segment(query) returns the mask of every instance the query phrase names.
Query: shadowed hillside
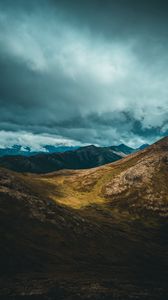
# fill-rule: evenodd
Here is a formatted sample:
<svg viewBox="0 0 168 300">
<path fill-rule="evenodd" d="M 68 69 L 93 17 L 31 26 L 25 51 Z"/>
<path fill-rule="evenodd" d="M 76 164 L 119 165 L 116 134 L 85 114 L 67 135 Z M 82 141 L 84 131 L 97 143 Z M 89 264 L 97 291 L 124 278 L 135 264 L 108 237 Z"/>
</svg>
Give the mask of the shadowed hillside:
<svg viewBox="0 0 168 300">
<path fill-rule="evenodd" d="M 165 138 L 142 151 L 132 154 L 117 162 L 89 170 L 64 170 L 44 175 L 16 173 L 5 169 L 0 169 L 0 235 L 1 239 L 0 258 L 1 269 L 0 294 L 2 299 L 123 299 L 165 299 L 168 291 L 166 287 L 167 283 L 168 252 L 167 237 L 168 195 L 168 138 Z M 26 294 L 30 298 L 25 298 Z"/>
<path fill-rule="evenodd" d="M 0 166 L 2 166 L 18 172 L 44 173 L 56 171 L 62 169 L 82 169 L 91 168 L 103 165 L 107 163 L 114 162 L 137 150 L 122 144 L 118 146 L 106 147 L 97 147 L 93 145 L 82 147 L 78 149 L 72 150 L 74 151 L 69 151 L 57 153 L 44 154 L 44 153 L 33 155 L 34 156 L 15 155 L 0 157 Z"/>
</svg>

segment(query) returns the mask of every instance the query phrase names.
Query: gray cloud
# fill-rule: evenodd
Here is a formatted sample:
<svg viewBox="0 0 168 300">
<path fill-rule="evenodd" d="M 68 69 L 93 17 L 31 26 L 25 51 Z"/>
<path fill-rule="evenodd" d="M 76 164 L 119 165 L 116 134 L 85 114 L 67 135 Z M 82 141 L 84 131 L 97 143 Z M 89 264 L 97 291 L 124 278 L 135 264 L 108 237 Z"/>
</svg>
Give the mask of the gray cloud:
<svg viewBox="0 0 168 300">
<path fill-rule="evenodd" d="M 166 1 L 160 1 L 131 1 L 113 1 L 65 1 L 7 1 L 0 2 L 0 68 L 1 72 L 0 93 L 0 129 L 7 131 L 26 132 L 41 135 L 56 135 L 82 143 L 94 143 L 104 145 L 125 142 L 133 146 L 145 142 L 151 142 L 168 133 L 168 49 L 166 32 L 167 20 Z"/>
</svg>

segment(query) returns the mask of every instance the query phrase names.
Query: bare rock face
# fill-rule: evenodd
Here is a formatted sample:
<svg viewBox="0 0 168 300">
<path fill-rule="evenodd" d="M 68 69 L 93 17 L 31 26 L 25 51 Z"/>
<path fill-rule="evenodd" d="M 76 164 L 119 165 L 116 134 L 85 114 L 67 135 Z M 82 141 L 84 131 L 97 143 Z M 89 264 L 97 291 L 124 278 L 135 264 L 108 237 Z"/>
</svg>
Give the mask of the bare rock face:
<svg viewBox="0 0 168 300">
<path fill-rule="evenodd" d="M 104 196 L 109 199 L 113 202 L 117 199 L 122 200 L 127 199 L 127 203 L 132 207 L 141 207 L 145 208 L 149 210 L 153 210 L 161 215 L 168 216 L 167 202 L 168 200 L 168 189 L 167 185 L 168 171 L 168 144 L 167 138 L 162 141 L 146 149 L 140 153 L 133 155 L 117 165 L 117 171 L 112 178 L 102 189 Z"/>
</svg>

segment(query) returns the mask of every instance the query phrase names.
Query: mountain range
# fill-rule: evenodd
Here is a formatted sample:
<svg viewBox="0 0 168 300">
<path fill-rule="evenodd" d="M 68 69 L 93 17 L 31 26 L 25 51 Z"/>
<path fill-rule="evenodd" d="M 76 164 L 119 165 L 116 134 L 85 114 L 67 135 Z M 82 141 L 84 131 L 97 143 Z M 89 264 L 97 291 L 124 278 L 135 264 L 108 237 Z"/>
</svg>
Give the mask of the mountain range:
<svg viewBox="0 0 168 300">
<path fill-rule="evenodd" d="M 0 299 L 6 300 L 11 299 L 70 300 L 88 299 L 93 300 L 135 300 L 166 300 L 168 293 L 167 283 L 168 273 L 168 241 L 167 237 L 168 223 L 168 187 L 167 183 L 168 173 L 168 136 L 154 144 L 142 150 L 132 153 L 121 159 L 112 163 L 90 169 L 78 170 L 61 170 L 47 174 L 17 173 L 8 169 L 0 168 L 0 237 L 1 241 L 0 254 Z"/>
<path fill-rule="evenodd" d="M 15 155 L 29 156 L 38 155 L 36 154 L 42 153 L 46 154 L 51 153 L 63 152 L 78 149 L 76 148 L 80 148 L 76 146 L 63 146 L 65 145 L 59 146 L 49 145 L 45 145 L 38 150 L 31 149 L 33 148 L 29 146 L 24 146 L 17 144 L 12 145 L 14 146 L 8 147 L 0 148 L 0 157 L 5 156 L 17 156 Z"/>
<path fill-rule="evenodd" d="M 30 155 L 31 151 L 27 150 L 25 156 L 25 151 L 22 150 L 21 146 L 16 145 L 10 149 L 6 149 L 6 153 L 9 155 L 2 155 L 1 151 L 0 165 L 15 171 L 23 172 L 42 173 L 46 173 L 51 172 L 62 169 L 84 169 L 91 168 L 103 165 L 107 163 L 113 162 L 119 160 L 127 155 L 140 150 L 143 146 L 143 149 L 149 145 L 144 145 L 137 149 L 134 149 L 123 144 L 118 145 L 120 146 L 99 147 L 92 145 L 78 148 L 74 147 L 75 148 L 64 147 L 60 149 L 60 147 L 46 146 L 46 149 L 48 149 L 48 153 L 34 153 Z M 16 155 L 16 153 L 20 153 L 22 155 Z"/>
</svg>

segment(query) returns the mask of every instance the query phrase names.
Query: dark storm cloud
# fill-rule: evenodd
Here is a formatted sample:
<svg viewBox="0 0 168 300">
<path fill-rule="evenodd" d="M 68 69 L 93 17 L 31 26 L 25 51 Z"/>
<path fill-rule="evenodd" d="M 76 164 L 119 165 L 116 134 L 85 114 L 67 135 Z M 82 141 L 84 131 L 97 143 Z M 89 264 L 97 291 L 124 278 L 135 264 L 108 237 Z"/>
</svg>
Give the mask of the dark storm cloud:
<svg viewBox="0 0 168 300">
<path fill-rule="evenodd" d="M 168 50 L 167 37 L 168 15 L 168 1 L 123 1 L 98 0 L 88 1 L 64 1 L 45 0 L 37 1 L 18 1 L 0 0 L 0 70 L 1 74 L 0 89 L 0 129 L 4 130 L 0 136 L 2 141 L 5 137 L 5 132 L 9 132 L 7 142 L 14 132 L 13 137 L 23 136 L 25 141 L 25 132 L 27 132 L 28 140 L 33 139 L 32 134 L 44 140 L 47 136 L 54 141 L 54 136 L 59 136 L 59 140 L 83 143 L 92 143 L 105 145 L 122 142 L 137 145 L 144 142 L 151 142 L 163 135 L 167 135 L 168 127 Z"/>
</svg>

